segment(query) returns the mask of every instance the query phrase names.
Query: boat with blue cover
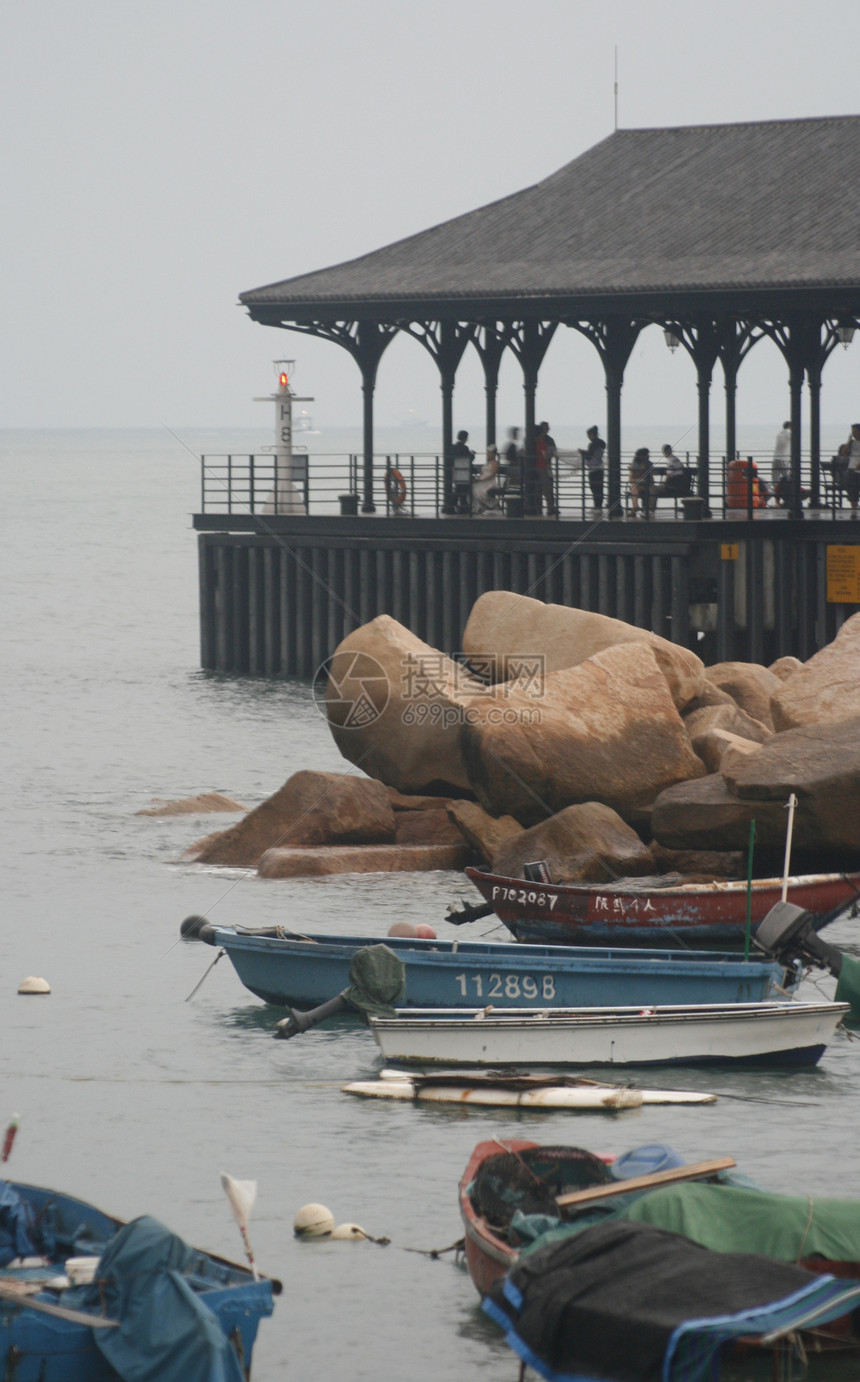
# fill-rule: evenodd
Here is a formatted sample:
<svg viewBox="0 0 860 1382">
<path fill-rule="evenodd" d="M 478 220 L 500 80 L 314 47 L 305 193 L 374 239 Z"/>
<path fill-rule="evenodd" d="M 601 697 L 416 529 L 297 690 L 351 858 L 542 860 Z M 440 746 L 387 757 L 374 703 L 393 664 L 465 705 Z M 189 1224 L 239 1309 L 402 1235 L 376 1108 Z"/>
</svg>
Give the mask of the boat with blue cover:
<svg viewBox="0 0 860 1382">
<path fill-rule="evenodd" d="M 472 1008 L 485 1003 L 497 1008 L 595 1007 L 618 1004 L 682 1004 L 759 1002 L 776 996 L 792 984 L 797 974 L 768 958 L 745 960 L 740 953 L 537 945 L 429 940 L 401 936 L 385 938 L 385 944 L 405 963 L 406 995 L 402 1006 L 422 1008 Z M 348 986 L 350 965 L 357 951 L 373 943 L 368 937 L 320 934 L 300 935 L 277 928 L 251 930 L 213 926 L 201 918 L 186 918 L 180 931 L 188 939 L 198 939 L 225 950 L 244 986 L 270 1005 L 314 1008 Z"/>
<path fill-rule="evenodd" d="M 282 1290 L 279 1281 L 254 1275 L 248 1268 L 191 1247 L 149 1215 L 126 1223 L 60 1191 L 0 1180 L 0 1376 L 20 1382 L 132 1382 L 158 1377 L 158 1382 L 247 1382 L 259 1321 L 273 1312 L 273 1296 Z"/>
</svg>

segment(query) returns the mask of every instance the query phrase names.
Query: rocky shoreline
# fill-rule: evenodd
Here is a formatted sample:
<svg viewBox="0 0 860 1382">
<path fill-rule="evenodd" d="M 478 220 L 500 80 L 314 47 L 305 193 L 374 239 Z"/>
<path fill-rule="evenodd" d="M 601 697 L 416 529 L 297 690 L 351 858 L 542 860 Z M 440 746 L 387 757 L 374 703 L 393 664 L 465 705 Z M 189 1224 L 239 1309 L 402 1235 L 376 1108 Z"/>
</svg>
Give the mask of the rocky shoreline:
<svg viewBox="0 0 860 1382">
<path fill-rule="evenodd" d="M 793 855 L 797 871 L 856 867 L 860 851 L 860 614 L 846 621 L 835 640 L 805 663 L 784 657 L 770 667 L 733 661 L 706 668 L 694 652 L 620 621 L 499 591 L 483 594 L 471 609 L 460 659 L 448 658 L 385 614 L 349 634 L 331 659 L 325 707 L 336 745 L 354 768 L 343 774 L 301 771 L 238 822 L 191 845 L 183 859 L 209 865 L 255 869 L 267 879 L 352 872 L 463 868 L 473 862 L 517 878 L 530 860 L 546 859 L 557 882 L 601 881 L 670 872 L 701 879 L 743 877 L 750 820 L 756 820 L 758 873 L 771 872 L 784 843 L 788 795 L 797 795 Z"/>
</svg>

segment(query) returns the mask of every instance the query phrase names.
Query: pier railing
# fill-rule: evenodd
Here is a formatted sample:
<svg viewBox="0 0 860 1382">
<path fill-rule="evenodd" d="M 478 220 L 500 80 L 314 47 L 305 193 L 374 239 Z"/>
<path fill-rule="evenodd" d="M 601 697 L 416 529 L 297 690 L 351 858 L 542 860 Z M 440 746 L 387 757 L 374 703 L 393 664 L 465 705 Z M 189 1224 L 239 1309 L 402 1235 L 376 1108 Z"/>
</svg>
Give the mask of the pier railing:
<svg viewBox="0 0 860 1382">
<path fill-rule="evenodd" d="M 363 457 L 353 454 L 295 452 L 289 464 L 266 452 L 254 454 L 209 454 L 201 457 L 201 512 L 211 514 L 321 514 L 358 514 L 363 508 Z M 446 493 L 444 459 L 438 453 L 403 452 L 374 455 L 374 502 L 376 514 L 435 518 L 450 511 L 450 496 Z M 730 472 L 725 457 L 711 457 L 708 505 L 713 519 L 788 513 L 771 491 L 771 453 L 743 455 L 744 472 Z M 598 517 L 585 469 L 577 452 L 561 452 L 552 465 L 557 518 L 585 522 Z M 682 458 L 691 478 L 692 492 L 688 499 L 661 491 L 662 470 L 656 457 L 650 484 L 652 505 L 638 504 L 639 513 L 657 520 L 701 517 L 695 456 L 688 452 Z M 471 511 L 490 520 L 526 516 L 539 510 L 538 493 L 509 485 L 502 475 L 502 493 L 495 507 L 478 512 L 476 482 L 472 484 Z M 844 491 L 822 465 L 818 509 L 837 519 L 852 513 Z M 622 453 L 622 512 L 630 517 L 634 511 L 628 476 L 632 453 Z M 801 458 L 801 486 L 806 506 L 811 488 L 809 457 Z"/>
</svg>

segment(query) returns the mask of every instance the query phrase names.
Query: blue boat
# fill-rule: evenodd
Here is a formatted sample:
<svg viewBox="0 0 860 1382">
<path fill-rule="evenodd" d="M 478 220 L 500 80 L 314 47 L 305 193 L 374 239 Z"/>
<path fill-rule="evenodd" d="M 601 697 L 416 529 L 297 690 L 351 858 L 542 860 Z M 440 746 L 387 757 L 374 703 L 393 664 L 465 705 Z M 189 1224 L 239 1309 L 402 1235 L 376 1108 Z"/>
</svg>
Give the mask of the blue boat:
<svg viewBox="0 0 860 1382">
<path fill-rule="evenodd" d="M 117 1382 L 128 1377 L 158 1377 L 160 1382 L 247 1382 L 259 1321 L 273 1312 L 273 1294 L 280 1293 L 281 1283 L 265 1278 L 255 1279 L 250 1269 L 188 1246 L 156 1220 L 147 1216 L 126 1223 L 61 1192 L 0 1180 L 0 1376 L 19 1382 Z"/>
<path fill-rule="evenodd" d="M 384 943 L 400 957 L 406 967 L 406 1007 L 474 1008 L 483 1004 L 510 1008 L 583 1007 L 615 1005 L 756 1002 L 777 996 L 793 979 L 782 966 L 764 958 L 745 961 L 741 954 L 670 950 L 487 943 L 384 937 Z M 213 926 L 205 922 L 192 928 L 188 918 L 183 935 L 224 949 L 244 986 L 266 1002 L 277 1006 L 307 1008 L 318 1006 L 349 985 L 349 966 L 357 950 L 375 943 L 369 937 L 313 934 L 302 938 Z"/>
</svg>

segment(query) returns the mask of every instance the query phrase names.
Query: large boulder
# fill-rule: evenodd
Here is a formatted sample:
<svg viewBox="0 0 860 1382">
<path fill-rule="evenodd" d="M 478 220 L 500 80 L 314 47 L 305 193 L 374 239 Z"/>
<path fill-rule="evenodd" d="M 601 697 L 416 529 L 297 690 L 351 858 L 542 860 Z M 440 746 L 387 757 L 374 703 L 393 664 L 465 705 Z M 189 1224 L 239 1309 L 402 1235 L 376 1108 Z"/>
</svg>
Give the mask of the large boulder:
<svg viewBox="0 0 860 1382">
<path fill-rule="evenodd" d="M 344 638 L 331 659 L 325 702 L 330 729 L 341 753 L 370 776 L 397 788 L 402 794 L 469 795 L 469 782 L 460 752 L 460 728 L 466 702 L 480 686 L 460 665 L 428 645 L 388 615 L 381 615 Z"/>
<path fill-rule="evenodd" d="M 395 839 L 395 819 L 389 798 L 382 784 L 368 778 L 314 771 L 300 771 L 292 776 L 278 791 L 229 829 L 201 841 L 186 854 L 197 862 L 228 867 L 256 867 L 262 854 L 273 847 L 286 847 L 389 842 Z"/>
<path fill-rule="evenodd" d="M 738 758 L 722 768 L 722 776 L 729 791 L 744 804 L 756 808 L 776 801 L 782 808 L 792 792 L 798 799 L 794 830 L 798 846 L 845 852 L 860 850 L 860 718 L 859 714 L 850 720 L 802 726 L 776 735 L 755 753 Z"/>
<path fill-rule="evenodd" d="M 780 689 L 781 680 L 761 664 L 732 661 L 717 664 L 707 668 L 705 674 L 710 682 L 729 694 L 744 712 L 769 728 L 773 728 L 770 706 L 771 697 Z"/>
<path fill-rule="evenodd" d="M 541 693 L 508 682 L 471 699 L 461 736 L 462 753 L 472 787 L 481 804 L 493 816 L 509 815 L 530 826 L 570 805 L 588 801 L 602 801 L 626 819 L 638 820 L 666 785 L 704 774 L 704 767 L 695 754 L 652 647 L 638 640 L 611 647 L 576 666 L 547 674 Z"/>
<path fill-rule="evenodd" d="M 447 810 L 448 816 L 466 842 L 485 863 L 491 864 L 498 851 L 509 838 L 522 833 L 523 827 L 512 816 L 492 817 L 475 802 L 462 801 L 449 803 Z"/>
<path fill-rule="evenodd" d="M 532 828 L 511 836 L 498 850 L 492 862 L 493 872 L 507 877 L 524 878 L 523 866 L 527 863 L 542 860 L 548 864 L 554 881 L 561 883 L 583 881 L 605 882 L 624 877 L 649 875 L 655 872 L 655 858 L 638 836 L 615 811 L 599 802 L 591 801 L 578 805 L 572 805 Z"/>
<path fill-rule="evenodd" d="M 793 836 L 795 849 L 833 859 L 855 857 L 860 849 L 860 715 L 850 721 L 800 727 L 773 736 L 755 752 L 734 758 L 722 771 L 697 781 L 674 785 L 657 797 L 652 814 L 652 831 L 658 842 L 674 849 L 742 849 L 749 838 L 749 821 L 755 819 L 757 843 L 774 848 L 784 844 L 787 824 L 786 804 L 792 792 L 798 799 Z"/>
<path fill-rule="evenodd" d="M 771 701 L 774 727 L 779 731 L 806 725 L 847 720 L 860 714 L 860 612 L 845 622 L 834 640 L 817 653 L 778 688 Z"/>
<path fill-rule="evenodd" d="M 644 643 L 652 649 L 661 672 L 666 678 L 676 705 L 681 708 L 698 694 L 704 682 L 704 665 L 694 653 L 651 632 L 612 618 L 572 607 L 549 604 L 508 591 L 493 591 L 482 594 L 472 608 L 463 637 L 463 650 L 473 665 L 480 665 L 494 683 L 524 677 L 521 668 L 536 656 L 543 659 L 546 673 L 576 666 L 602 651 L 620 644 Z"/>
<path fill-rule="evenodd" d="M 463 843 L 452 846 L 415 845 L 331 846 L 305 849 L 275 848 L 268 850 L 259 861 L 259 876 L 269 879 L 276 879 L 349 873 L 408 872 L 439 870 L 462 870 L 470 860 L 470 851 Z"/>
<path fill-rule="evenodd" d="M 656 799 L 651 817 L 651 827 L 655 840 L 669 849 L 682 851 L 699 850 L 733 851 L 748 848 L 750 820 L 756 820 L 756 839 L 759 845 L 776 847 L 785 842 L 786 814 L 781 804 L 740 800 L 731 793 L 720 772 L 693 781 L 681 782 L 668 788 Z"/>
</svg>

